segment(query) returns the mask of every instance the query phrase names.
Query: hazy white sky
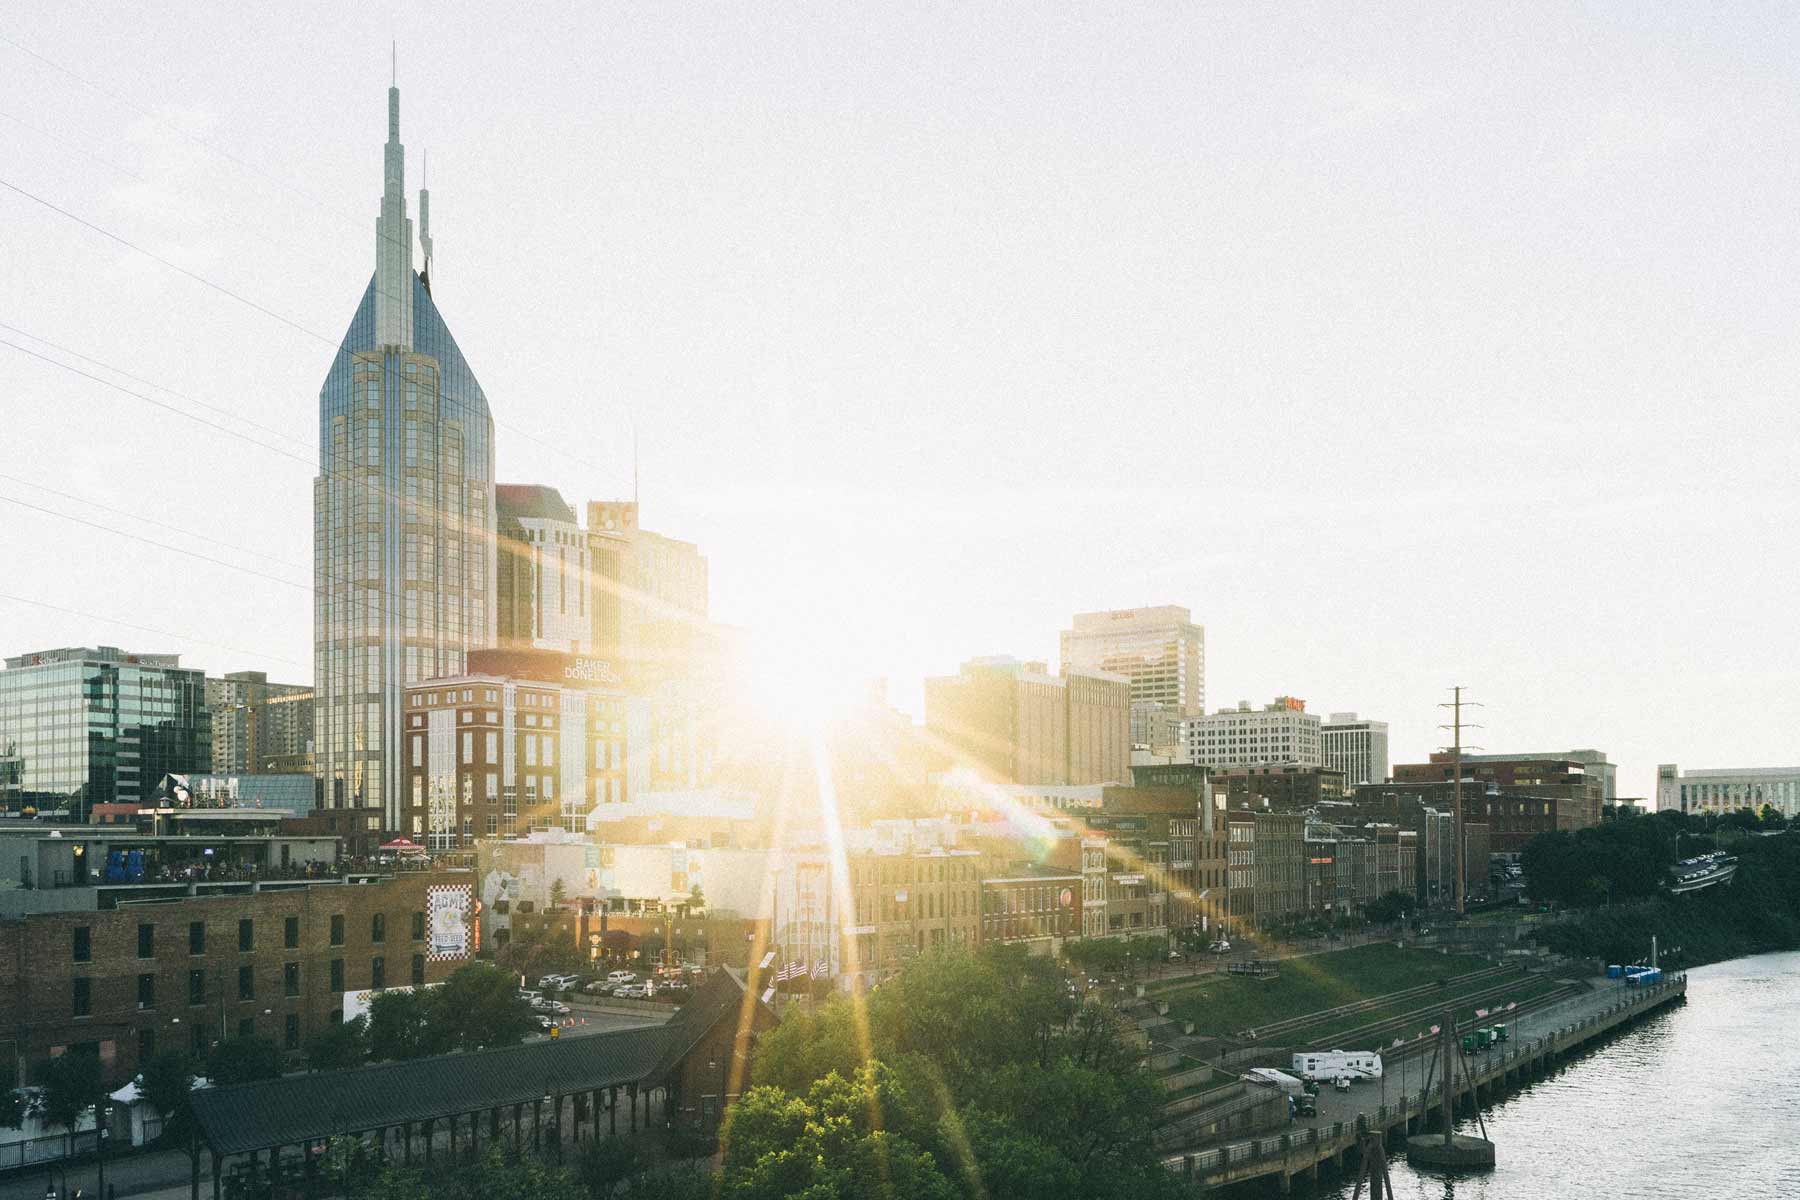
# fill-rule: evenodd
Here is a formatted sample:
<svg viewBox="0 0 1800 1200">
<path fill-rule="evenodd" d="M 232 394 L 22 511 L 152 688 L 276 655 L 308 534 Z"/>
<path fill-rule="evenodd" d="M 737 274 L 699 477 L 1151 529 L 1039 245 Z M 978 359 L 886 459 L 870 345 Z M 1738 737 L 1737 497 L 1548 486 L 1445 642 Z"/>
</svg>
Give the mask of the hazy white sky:
<svg viewBox="0 0 1800 1200">
<path fill-rule="evenodd" d="M 0 34 L 101 86 L 101 92 L 0 41 L 0 177 L 281 314 L 284 325 L 0 187 L 0 320 L 186 396 L 126 384 L 312 458 L 319 383 L 372 269 L 391 40 L 397 38 L 409 191 L 430 150 L 437 299 L 493 403 L 502 481 L 554 483 L 573 502 L 630 492 L 630 421 L 640 431 L 646 525 L 700 543 L 712 559 L 715 616 L 795 638 L 846 670 L 891 676 L 896 700 L 916 706 L 920 679 L 980 652 L 1049 658 L 1072 610 L 1183 603 L 1208 630 L 1208 706 L 1285 694 L 1390 720 L 1397 762 L 1433 749 L 1444 687 L 1461 682 L 1488 705 L 1477 740 L 1493 750 L 1602 747 L 1619 763 L 1624 794 L 1652 791 L 1654 766 L 1778 765 L 1800 760 L 1795 554 L 1800 12 L 1788 6 L 1479 6 L 1474 12 L 1373 6 L 549 5 L 499 19 L 488 4 L 10 6 Z M 0 592 L 167 631 L 153 634 L 0 598 L 0 652 L 103 641 L 310 679 L 310 468 L 0 347 L 0 494 L 293 579 L 290 587 L 0 501 Z M 48 487 L 131 512 L 138 521 L 46 493 Z"/>
</svg>

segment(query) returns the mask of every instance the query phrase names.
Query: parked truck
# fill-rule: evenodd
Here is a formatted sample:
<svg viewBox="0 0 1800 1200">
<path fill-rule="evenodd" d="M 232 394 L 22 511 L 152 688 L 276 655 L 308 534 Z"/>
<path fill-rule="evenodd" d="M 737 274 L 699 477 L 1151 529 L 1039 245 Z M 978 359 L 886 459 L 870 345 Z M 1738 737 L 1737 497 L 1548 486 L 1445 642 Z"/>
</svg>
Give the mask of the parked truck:
<svg viewBox="0 0 1800 1200">
<path fill-rule="evenodd" d="M 1383 1071 L 1381 1056 L 1378 1052 L 1346 1052 L 1332 1049 L 1331 1051 L 1297 1052 L 1293 1055 L 1292 1066 L 1294 1073 L 1305 1079 L 1315 1081 L 1332 1081 L 1344 1077 L 1355 1079 L 1380 1079 Z"/>
</svg>

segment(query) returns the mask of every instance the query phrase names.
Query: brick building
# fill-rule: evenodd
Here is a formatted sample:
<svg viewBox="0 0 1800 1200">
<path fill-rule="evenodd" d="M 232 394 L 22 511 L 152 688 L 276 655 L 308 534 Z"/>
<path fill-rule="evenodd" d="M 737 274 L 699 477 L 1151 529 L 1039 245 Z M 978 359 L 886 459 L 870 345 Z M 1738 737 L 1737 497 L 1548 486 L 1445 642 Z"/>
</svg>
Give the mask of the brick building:
<svg viewBox="0 0 1800 1200">
<path fill-rule="evenodd" d="M 223 1038 L 268 1037 L 292 1059 L 309 1038 L 340 1017 L 346 991 L 441 981 L 473 952 L 471 875 L 413 873 L 358 882 L 264 884 L 258 888 L 74 911 L 42 912 L 0 920 L 0 1040 L 0 1057 L 14 1072 L 15 1086 L 36 1062 L 82 1046 L 97 1052 L 110 1081 L 131 1077 L 155 1053 L 171 1049 L 203 1054 Z"/>
<path fill-rule="evenodd" d="M 1248 807 L 1300 811 L 1316 807 L 1322 802 L 1341 798 L 1347 794 L 1344 773 L 1337 769 L 1293 763 L 1276 763 L 1211 769 L 1211 787 L 1219 802 L 1230 808 Z"/>
</svg>

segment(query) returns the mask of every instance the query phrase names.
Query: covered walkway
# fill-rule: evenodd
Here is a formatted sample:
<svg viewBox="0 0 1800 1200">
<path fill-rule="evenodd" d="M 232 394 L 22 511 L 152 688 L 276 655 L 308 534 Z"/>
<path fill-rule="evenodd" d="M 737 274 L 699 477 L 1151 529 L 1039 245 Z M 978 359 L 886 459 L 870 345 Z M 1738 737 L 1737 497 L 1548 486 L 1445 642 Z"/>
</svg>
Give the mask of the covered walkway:
<svg viewBox="0 0 1800 1200">
<path fill-rule="evenodd" d="M 197 1092 L 192 1099 L 199 1133 L 192 1155 L 192 1200 L 200 1200 L 201 1144 L 212 1156 L 213 1196 L 219 1198 L 222 1167 L 233 1156 L 254 1165 L 255 1173 L 274 1177 L 297 1157 L 304 1175 L 315 1176 L 325 1143 L 337 1138 L 357 1138 L 388 1159 L 406 1165 L 431 1161 L 442 1141 L 454 1156 L 499 1140 L 516 1149 L 549 1149 L 560 1158 L 565 1140 L 608 1132 L 621 1134 L 682 1121 L 713 1128 L 743 1085 L 754 1035 L 775 1019 L 729 971 L 716 970 L 667 1025 L 264 1081 Z"/>
</svg>

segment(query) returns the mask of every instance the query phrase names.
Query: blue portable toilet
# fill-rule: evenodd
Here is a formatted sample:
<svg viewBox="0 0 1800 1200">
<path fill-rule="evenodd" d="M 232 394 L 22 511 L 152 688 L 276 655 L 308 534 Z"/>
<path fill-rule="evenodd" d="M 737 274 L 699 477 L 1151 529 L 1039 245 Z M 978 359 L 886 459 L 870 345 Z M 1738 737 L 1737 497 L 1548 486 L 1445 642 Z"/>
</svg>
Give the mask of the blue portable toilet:
<svg viewBox="0 0 1800 1200">
<path fill-rule="evenodd" d="M 1611 964 L 1606 967 L 1606 976 L 1611 979 L 1618 979 L 1622 977 L 1623 973 L 1623 967 L 1618 964 Z"/>
</svg>

